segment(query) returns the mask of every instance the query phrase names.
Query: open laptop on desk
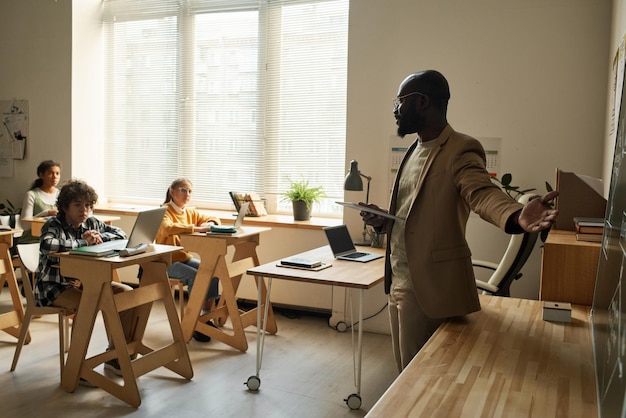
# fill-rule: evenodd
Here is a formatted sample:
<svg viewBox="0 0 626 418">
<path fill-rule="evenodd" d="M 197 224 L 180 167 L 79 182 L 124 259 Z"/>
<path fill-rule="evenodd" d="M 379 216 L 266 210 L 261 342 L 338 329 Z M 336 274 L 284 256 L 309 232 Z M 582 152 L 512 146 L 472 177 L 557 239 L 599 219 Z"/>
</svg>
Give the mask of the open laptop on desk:
<svg viewBox="0 0 626 418">
<path fill-rule="evenodd" d="M 331 226 L 323 228 L 326 235 L 332 251 L 336 259 L 352 261 L 365 262 L 371 261 L 383 257 L 383 255 L 369 252 L 357 251 L 353 242 L 350 236 L 346 225 L 341 225 L 337 226 Z"/>
<path fill-rule="evenodd" d="M 210 231 L 205 232 L 208 235 L 231 235 L 241 231 L 240 229 L 247 212 L 249 204 L 249 201 L 240 205 L 238 213 L 234 225 L 230 226 L 226 225 L 212 225 Z"/>
<path fill-rule="evenodd" d="M 139 212 L 128 240 L 115 240 L 104 242 L 100 244 L 75 248 L 70 251 L 70 254 L 93 256 L 97 257 L 111 255 L 125 250 L 136 249 L 153 243 L 168 206 L 165 206 L 140 212 Z M 133 254 L 125 254 L 128 255 L 139 254 L 135 251 L 127 251 Z"/>
</svg>

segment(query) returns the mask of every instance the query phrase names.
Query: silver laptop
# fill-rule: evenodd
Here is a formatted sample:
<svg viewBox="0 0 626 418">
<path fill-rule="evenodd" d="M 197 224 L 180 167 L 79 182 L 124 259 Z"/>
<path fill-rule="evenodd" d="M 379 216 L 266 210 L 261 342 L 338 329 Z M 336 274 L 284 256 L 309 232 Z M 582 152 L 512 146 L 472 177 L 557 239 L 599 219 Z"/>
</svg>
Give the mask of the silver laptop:
<svg viewBox="0 0 626 418">
<path fill-rule="evenodd" d="M 346 225 L 341 225 L 323 228 L 326 235 L 332 251 L 336 259 L 346 260 L 351 261 L 366 262 L 383 257 L 383 254 L 378 254 L 367 252 L 357 251 L 347 228 Z"/>
<path fill-rule="evenodd" d="M 231 226 L 222 224 L 223 225 L 215 225 L 211 226 L 211 230 L 206 232 L 206 234 L 211 235 L 221 234 L 222 235 L 231 235 L 240 231 L 241 226 L 245 217 L 249 206 L 249 202 L 244 202 L 240 207 L 234 225 Z"/>
<path fill-rule="evenodd" d="M 79 247 L 93 251 L 107 250 L 120 251 L 127 248 L 135 248 L 143 244 L 151 244 L 153 243 L 168 206 L 164 206 L 157 208 L 139 212 L 136 219 L 132 230 L 128 240 L 113 240 L 86 247 Z"/>
</svg>

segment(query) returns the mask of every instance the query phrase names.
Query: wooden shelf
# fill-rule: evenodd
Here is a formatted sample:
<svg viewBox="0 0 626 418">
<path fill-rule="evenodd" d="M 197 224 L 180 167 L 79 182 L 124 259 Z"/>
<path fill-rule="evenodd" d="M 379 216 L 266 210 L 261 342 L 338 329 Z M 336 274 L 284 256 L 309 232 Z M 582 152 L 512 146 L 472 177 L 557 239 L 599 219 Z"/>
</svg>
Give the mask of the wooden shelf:
<svg viewBox="0 0 626 418">
<path fill-rule="evenodd" d="M 576 240 L 575 232 L 571 231 L 552 230 L 549 235 L 543 247 L 541 277 L 540 300 L 559 302 L 566 302 L 588 306 L 592 305 L 601 247 L 600 243 Z"/>
</svg>

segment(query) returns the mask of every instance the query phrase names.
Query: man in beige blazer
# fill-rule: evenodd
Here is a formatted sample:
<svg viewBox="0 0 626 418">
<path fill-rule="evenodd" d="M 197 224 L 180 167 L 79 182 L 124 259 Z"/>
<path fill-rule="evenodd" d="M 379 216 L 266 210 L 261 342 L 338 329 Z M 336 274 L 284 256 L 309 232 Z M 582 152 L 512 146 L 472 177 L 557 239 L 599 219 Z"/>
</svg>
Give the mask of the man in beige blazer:
<svg viewBox="0 0 626 418">
<path fill-rule="evenodd" d="M 417 138 L 408 150 L 400 166 L 394 183 L 389 212 L 406 220 L 394 221 L 366 212 L 360 212 L 364 220 L 378 231 L 388 234 L 385 273 L 385 290 L 389 295 L 389 308 L 394 355 L 400 372 L 407 365 L 445 318 L 456 317 L 478 311 L 480 307 L 471 260 L 471 253 L 465 238 L 466 225 L 471 209 L 485 220 L 510 233 L 534 232 L 550 227 L 559 213 L 545 204 L 557 196 L 558 192 L 552 192 L 523 206 L 515 201 L 492 182 L 485 166 L 486 162 L 484 149 L 476 139 L 453 130 L 446 120 L 447 106 L 450 95 L 447 79 L 437 71 L 429 70 L 410 75 L 400 85 L 394 110 L 399 136 L 417 133 Z"/>
</svg>

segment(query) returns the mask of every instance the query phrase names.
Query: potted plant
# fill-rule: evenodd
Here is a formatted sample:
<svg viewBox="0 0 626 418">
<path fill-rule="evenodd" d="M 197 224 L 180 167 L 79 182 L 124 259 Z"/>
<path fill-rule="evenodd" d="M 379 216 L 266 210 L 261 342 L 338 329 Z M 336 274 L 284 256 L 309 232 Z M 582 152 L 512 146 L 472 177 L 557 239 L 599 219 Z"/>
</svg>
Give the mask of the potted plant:
<svg viewBox="0 0 626 418">
<path fill-rule="evenodd" d="M 313 203 L 318 203 L 327 196 L 322 186 L 310 186 L 309 181 L 304 179 L 296 182 L 292 180 L 287 191 L 283 195 L 282 201 L 291 201 L 293 206 L 294 220 L 298 221 L 310 219 L 311 209 Z"/>
<path fill-rule="evenodd" d="M 0 216 L 6 216 L 8 220 L 8 224 L 11 228 L 15 228 L 18 223 L 19 225 L 19 216 L 21 212 L 21 208 L 16 208 L 11 201 L 7 199 L 5 204 L 0 202 Z"/>
</svg>

